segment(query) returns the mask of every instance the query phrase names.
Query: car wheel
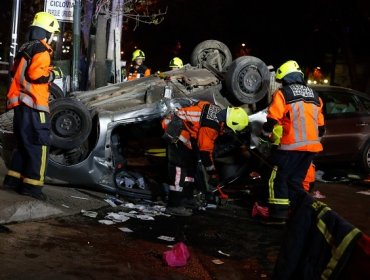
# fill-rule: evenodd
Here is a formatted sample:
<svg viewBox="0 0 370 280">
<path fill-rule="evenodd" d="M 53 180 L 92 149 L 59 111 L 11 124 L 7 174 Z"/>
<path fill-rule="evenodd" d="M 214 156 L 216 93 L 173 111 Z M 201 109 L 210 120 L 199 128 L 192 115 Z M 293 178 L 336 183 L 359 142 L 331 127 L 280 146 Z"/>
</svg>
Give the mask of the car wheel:
<svg viewBox="0 0 370 280">
<path fill-rule="evenodd" d="M 363 150 L 362 150 L 360 166 L 363 170 L 365 173 L 369 174 L 370 172 L 370 142 L 368 142 L 365 146 Z"/>
<path fill-rule="evenodd" d="M 51 145 L 57 148 L 70 150 L 79 146 L 87 139 L 90 133 L 92 125 L 92 121 L 88 110 L 85 105 L 75 99 L 67 98 L 61 98 L 54 100 L 50 103 L 51 119 Z"/>
<path fill-rule="evenodd" d="M 49 99 L 49 103 L 54 100 L 60 98 L 61 98 L 65 96 L 62 90 L 54 83 L 50 83 L 49 86 L 49 93 L 50 91 Z"/>
<path fill-rule="evenodd" d="M 257 102 L 261 100 L 268 92 L 270 80 L 270 73 L 268 68 L 264 62 L 257 57 L 249 56 L 242 56 L 233 61 L 230 66 L 226 74 L 225 81 L 227 90 L 232 96 L 238 102 L 242 104 L 252 104 Z"/>
<path fill-rule="evenodd" d="M 229 48 L 223 43 L 219 41 L 215 40 L 207 40 L 198 44 L 194 49 L 191 55 L 191 64 L 194 66 L 202 65 L 206 63 L 210 65 L 219 71 L 222 71 L 231 64 L 232 60 L 232 55 Z"/>
</svg>

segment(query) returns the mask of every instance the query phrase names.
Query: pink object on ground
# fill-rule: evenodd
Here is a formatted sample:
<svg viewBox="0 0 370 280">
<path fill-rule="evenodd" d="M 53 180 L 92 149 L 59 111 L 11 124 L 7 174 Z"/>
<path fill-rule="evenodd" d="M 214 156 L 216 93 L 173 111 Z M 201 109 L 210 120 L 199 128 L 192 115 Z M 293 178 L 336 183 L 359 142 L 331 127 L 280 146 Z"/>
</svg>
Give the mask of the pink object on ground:
<svg viewBox="0 0 370 280">
<path fill-rule="evenodd" d="M 163 253 L 163 259 L 166 263 L 168 265 L 172 267 L 177 267 L 184 266 L 188 263 L 187 262 L 190 257 L 190 255 L 189 251 L 187 247 L 183 242 L 178 242 L 180 243 L 175 244 L 172 249 Z"/>
<path fill-rule="evenodd" d="M 252 211 L 252 217 L 259 216 L 260 216 L 264 218 L 269 218 L 269 211 L 268 207 L 264 207 L 257 204 L 259 203 L 255 202 Z"/>
<path fill-rule="evenodd" d="M 312 197 L 315 198 L 319 199 L 322 198 L 326 198 L 326 196 L 321 194 L 320 191 L 317 190 L 313 192 Z"/>
</svg>

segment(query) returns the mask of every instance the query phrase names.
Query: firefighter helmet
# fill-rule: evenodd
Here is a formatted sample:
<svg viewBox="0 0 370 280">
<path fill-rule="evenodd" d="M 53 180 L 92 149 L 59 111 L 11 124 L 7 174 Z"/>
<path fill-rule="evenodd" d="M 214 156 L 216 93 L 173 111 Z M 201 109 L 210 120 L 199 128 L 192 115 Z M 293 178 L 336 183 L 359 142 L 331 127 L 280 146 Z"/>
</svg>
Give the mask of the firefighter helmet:
<svg viewBox="0 0 370 280">
<path fill-rule="evenodd" d="M 183 61 L 178 57 L 174 57 L 170 62 L 169 66 L 170 68 L 174 68 L 178 67 L 179 68 L 183 67 Z"/>
<path fill-rule="evenodd" d="M 59 28 L 59 24 L 57 20 L 52 14 L 45 12 L 37 12 L 35 16 L 31 25 L 32 26 L 36 26 L 42 28 L 48 32 L 53 33 L 60 32 Z"/>
<path fill-rule="evenodd" d="M 132 61 L 136 61 L 134 60 L 139 59 L 145 60 L 145 55 L 143 51 L 139 49 L 137 49 L 133 52 L 132 57 Z"/>
<path fill-rule="evenodd" d="M 297 62 L 293 60 L 289 60 L 280 66 L 277 70 L 275 74 L 275 78 L 278 80 L 280 80 L 284 78 L 287 75 L 294 72 L 301 73 L 303 77 L 303 73 L 300 68 Z"/>
<path fill-rule="evenodd" d="M 226 125 L 234 131 L 234 132 L 241 131 L 247 127 L 248 125 L 249 120 L 247 112 L 241 107 L 229 107 L 227 108 L 226 121 Z"/>
</svg>

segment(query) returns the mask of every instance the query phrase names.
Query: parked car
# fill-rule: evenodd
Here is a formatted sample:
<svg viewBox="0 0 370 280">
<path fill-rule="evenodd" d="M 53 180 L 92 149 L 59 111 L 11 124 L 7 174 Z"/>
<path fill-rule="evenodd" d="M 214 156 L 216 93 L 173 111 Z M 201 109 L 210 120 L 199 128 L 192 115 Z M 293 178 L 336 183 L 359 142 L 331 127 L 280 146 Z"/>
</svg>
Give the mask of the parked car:
<svg viewBox="0 0 370 280">
<path fill-rule="evenodd" d="M 264 62 L 258 58 L 251 56 L 240 57 L 233 61 L 228 47 L 221 42 L 214 40 L 206 40 L 195 47 L 190 60 L 192 64 L 180 69 L 169 71 L 130 81 L 99 88 L 95 90 L 71 93 L 65 98 L 57 98 L 50 102 L 51 116 L 51 146 L 47 172 L 48 180 L 66 183 L 129 196 L 148 198 L 159 195 L 162 190 L 161 185 L 166 179 L 165 145 L 162 140 L 162 131 L 160 121 L 165 114 L 179 106 L 190 104 L 199 99 L 207 100 L 224 108 L 230 105 L 252 104 L 261 100 L 268 92 L 271 74 Z M 10 160 L 10 156 L 15 143 L 12 131 L 12 111 L 0 116 L 0 129 L 1 155 L 7 165 Z"/>
<path fill-rule="evenodd" d="M 316 159 L 317 164 L 339 163 L 352 163 L 357 165 L 364 173 L 370 173 L 370 95 L 347 88 L 334 86 L 320 85 L 311 86 L 318 92 L 324 103 L 324 113 L 326 125 L 326 133 L 322 139 L 322 143 L 324 148 L 323 152 L 319 153 Z"/>
</svg>

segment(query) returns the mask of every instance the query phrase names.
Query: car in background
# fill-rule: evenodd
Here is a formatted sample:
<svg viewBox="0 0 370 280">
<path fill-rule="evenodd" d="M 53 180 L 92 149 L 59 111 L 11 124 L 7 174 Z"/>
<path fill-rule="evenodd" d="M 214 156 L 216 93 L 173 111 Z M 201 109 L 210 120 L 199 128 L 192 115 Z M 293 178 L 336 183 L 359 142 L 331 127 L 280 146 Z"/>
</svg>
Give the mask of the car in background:
<svg viewBox="0 0 370 280">
<path fill-rule="evenodd" d="M 362 172 L 370 174 L 370 95 L 365 93 L 348 88 L 335 86 L 321 85 L 312 85 L 311 87 L 318 92 L 324 103 L 323 112 L 325 117 L 326 131 L 322 139 L 324 151 L 318 154 L 315 160 L 318 164 L 347 163 L 355 164 Z"/>
</svg>

